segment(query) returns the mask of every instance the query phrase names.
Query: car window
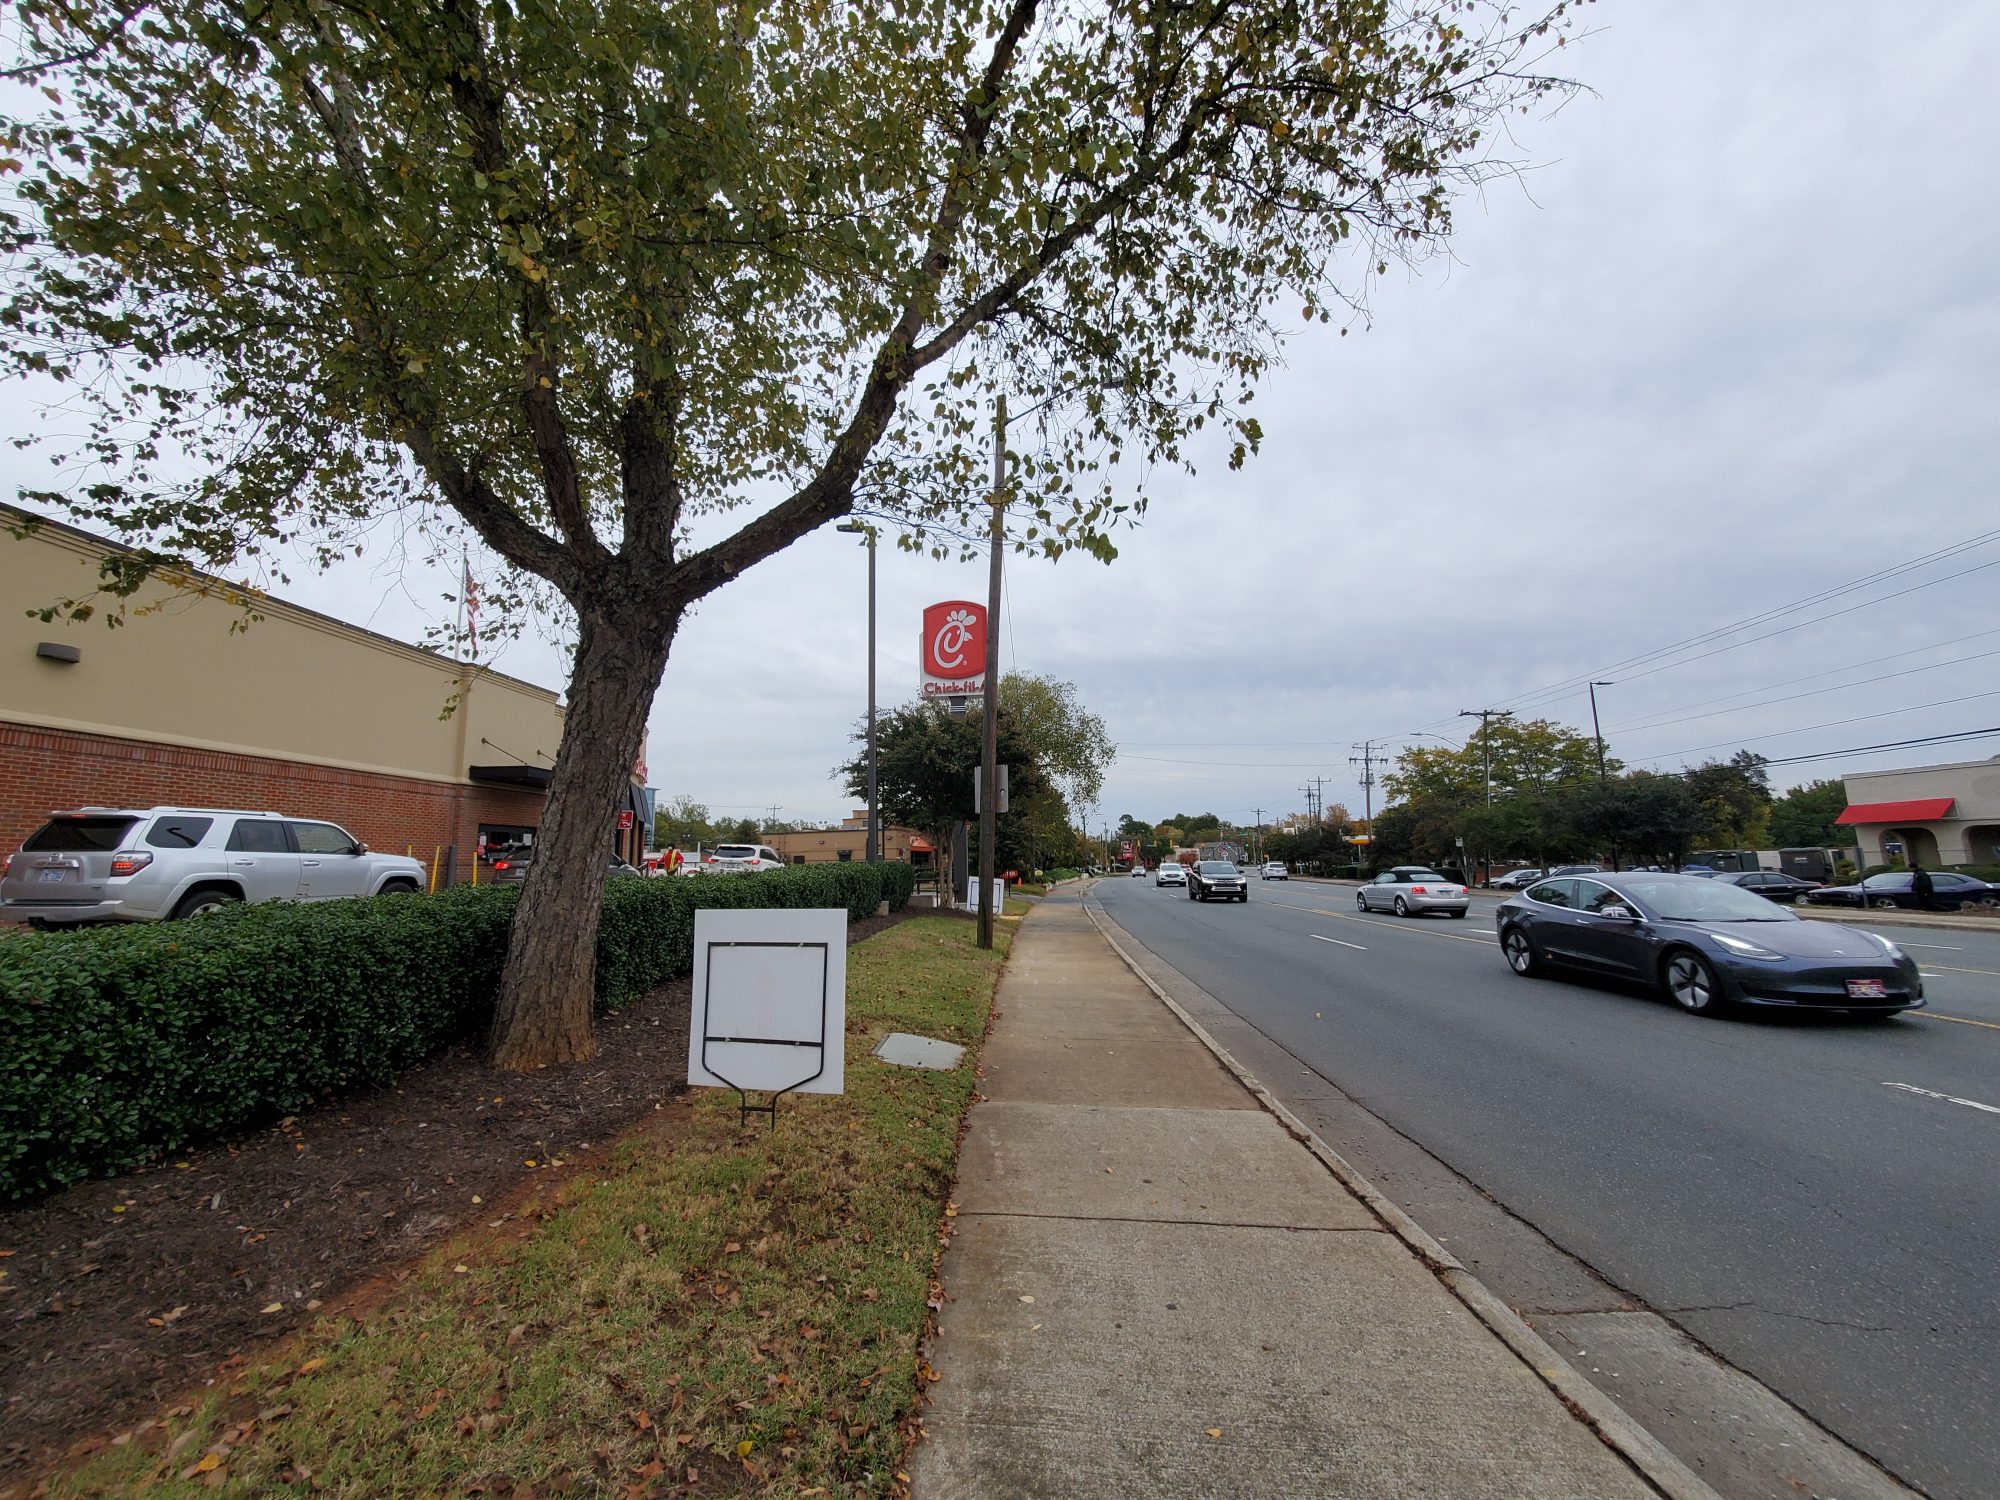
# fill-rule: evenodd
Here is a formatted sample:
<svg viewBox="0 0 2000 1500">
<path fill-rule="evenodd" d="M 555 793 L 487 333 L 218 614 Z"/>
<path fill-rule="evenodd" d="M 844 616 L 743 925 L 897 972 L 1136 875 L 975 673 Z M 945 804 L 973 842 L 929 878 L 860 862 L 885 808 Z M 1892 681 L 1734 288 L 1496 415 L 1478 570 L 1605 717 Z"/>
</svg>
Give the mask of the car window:
<svg viewBox="0 0 2000 1500">
<path fill-rule="evenodd" d="M 226 847 L 231 851 L 267 853 L 290 852 L 284 824 L 278 820 L 244 818 L 237 821 L 232 830 Z"/>
<path fill-rule="evenodd" d="M 121 816 L 93 816 L 55 819 L 33 833 L 21 846 L 28 851 L 73 852 L 112 851 L 119 847 L 126 833 L 138 820 Z"/>
<path fill-rule="evenodd" d="M 1958 888 L 1972 885 L 1976 883 L 1968 877 L 1960 874 L 1948 872 L 1937 872 L 1932 875 L 1934 889 Z"/>
<path fill-rule="evenodd" d="M 146 842 L 155 847 L 171 849 L 193 847 L 199 844 L 213 825 L 213 818 L 172 815 L 158 818 L 147 832 Z"/>
<path fill-rule="evenodd" d="M 1577 884 L 1574 880 L 1558 879 L 1541 882 L 1531 887 L 1526 893 L 1527 898 L 1542 904 L 1555 907 L 1570 908 L 1575 905 L 1575 889 Z"/>
<path fill-rule="evenodd" d="M 300 852 L 307 854 L 352 854 L 356 841 L 345 830 L 328 823 L 298 821 L 290 824 Z"/>
<path fill-rule="evenodd" d="M 752 859 L 757 855 L 754 846 L 736 844 L 715 846 L 714 857 L 725 859 Z"/>
<path fill-rule="evenodd" d="M 1577 904 L 1579 909 L 1588 912 L 1599 912 L 1608 906 L 1630 910 L 1629 905 L 1621 894 L 1595 881 L 1582 880 L 1574 883 L 1577 889 Z"/>
<path fill-rule="evenodd" d="M 1774 903 L 1749 891 L 1717 881 L 1670 875 L 1651 877 L 1627 877 L 1630 893 L 1659 919 L 1673 921 L 1754 922 L 1788 922 L 1800 920 L 1786 907 Z"/>
<path fill-rule="evenodd" d="M 1434 871 L 1425 869 L 1402 872 L 1399 878 L 1412 883 L 1424 882 L 1449 883 L 1444 876 Z"/>
<path fill-rule="evenodd" d="M 1871 889 L 1907 889 L 1912 877 L 1906 873 L 1888 872 L 1867 877 L 1863 882 L 1864 887 Z"/>
<path fill-rule="evenodd" d="M 1375 876 L 1372 883 L 1380 885 L 1394 884 L 1398 877 L 1392 872 L 1384 872 Z"/>
</svg>

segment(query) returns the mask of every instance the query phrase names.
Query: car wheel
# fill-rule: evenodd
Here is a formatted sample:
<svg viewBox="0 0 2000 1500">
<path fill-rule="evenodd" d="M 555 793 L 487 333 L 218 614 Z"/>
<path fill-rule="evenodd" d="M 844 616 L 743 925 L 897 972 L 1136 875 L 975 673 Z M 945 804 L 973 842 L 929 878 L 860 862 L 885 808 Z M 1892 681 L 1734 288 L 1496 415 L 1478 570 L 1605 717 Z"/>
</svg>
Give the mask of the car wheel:
<svg viewBox="0 0 2000 1500">
<path fill-rule="evenodd" d="M 1468 914 L 1468 910 L 1453 910 L 1448 912 L 1449 916 L 1456 919 L 1464 919 Z"/>
<path fill-rule="evenodd" d="M 1369 906 L 1364 891 L 1357 890 L 1356 897 L 1357 909 L 1363 912 L 1367 912 L 1371 910 Z"/>
<path fill-rule="evenodd" d="M 1670 955 L 1662 966 L 1662 983 L 1671 999 L 1690 1014 L 1711 1015 L 1720 1010 L 1723 1002 L 1720 988 L 1712 967 L 1698 954 L 1684 948 Z"/>
<path fill-rule="evenodd" d="M 1247 890 L 1239 895 L 1238 900 L 1247 905 L 1248 899 L 1248 893 Z"/>
<path fill-rule="evenodd" d="M 1989 895 L 1974 898 L 1966 904 L 1988 912 L 2000 910 L 2000 896 Z"/>
<path fill-rule="evenodd" d="M 177 904 L 172 913 L 173 919 L 184 919 L 222 909 L 227 906 L 240 903 L 241 898 L 229 892 L 220 890 L 196 891 L 185 897 Z"/>
<path fill-rule="evenodd" d="M 1870 897 L 1864 899 L 1863 903 L 1864 908 L 1885 909 L 1891 909 L 1896 905 L 1892 897 Z"/>
<path fill-rule="evenodd" d="M 1400 918 L 1408 918 L 1409 910 L 1405 898 L 1399 895 L 1394 899 L 1394 912 Z"/>
<path fill-rule="evenodd" d="M 415 881 L 399 879 L 387 882 L 382 889 L 381 894 L 413 894 L 418 892 L 420 888 Z"/>
<path fill-rule="evenodd" d="M 1528 977 L 1536 973 L 1541 964 L 1541 959 L 1527 935 L 1517 927 L 1509 925 L 1501 939 L 1502 950 L 1512 970 L 1518 975 Z"/>
</svg>

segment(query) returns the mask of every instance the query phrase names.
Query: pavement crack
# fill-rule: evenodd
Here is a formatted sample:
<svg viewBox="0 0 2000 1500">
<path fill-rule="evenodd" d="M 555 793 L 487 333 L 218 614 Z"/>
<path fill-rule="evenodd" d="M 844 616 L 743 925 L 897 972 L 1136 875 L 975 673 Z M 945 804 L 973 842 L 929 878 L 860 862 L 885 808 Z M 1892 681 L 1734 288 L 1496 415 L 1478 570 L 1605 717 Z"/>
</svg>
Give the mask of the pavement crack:
<svg viewBox="0 0 2000 1500">
<path fill-rule="evenodd" d="M 1781 1311 L 1761 1306 L 1751 1299 L 1732 1303 L 1661 1307 L 1653 1309 L 1661 1314 L 1674 1315 L 1749 1311 L 1768 1316 L 1825 1327 L 1868 1332 L 1896 1332 L 1894 1325 L 1875 1325 Z"/>
</svg>

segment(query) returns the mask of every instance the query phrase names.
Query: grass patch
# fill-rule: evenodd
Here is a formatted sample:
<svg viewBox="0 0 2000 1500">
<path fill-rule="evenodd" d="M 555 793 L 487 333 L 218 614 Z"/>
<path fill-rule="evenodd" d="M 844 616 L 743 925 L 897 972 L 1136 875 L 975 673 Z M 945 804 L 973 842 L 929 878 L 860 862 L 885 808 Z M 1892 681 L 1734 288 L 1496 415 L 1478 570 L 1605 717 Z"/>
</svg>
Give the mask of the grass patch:
<svg viewBox="0 0 2000 1500">
<path fill-rule="evenodd" d="M 881 1035 L 901 1028 L 977 1046 L 1011 930 L 998 929 L 993 953 L 976 949 L 973 924 L 950 918 L 913 918 L 849 951 L 847 1094 L 786 1099 L 777 1125 L 739 1126 L 734 1093 L 702 1090 L 614 1144 L 603 1162 L 429 1258 L 383 1308 L 360 1319 L 325 1319 L 277 1358 L 232 1371 L 199 1403 L 119 1438 L 49 1485 L 49 1495 L 474 1495 L 812 1493 L 882 1494 L 891 1491 L 919 1386 L 918 1355 L 961 1118 L 974 1089 L 973 1052 L 951 1073 L 888 1068 L 869 1054 Z"/>
</svg>

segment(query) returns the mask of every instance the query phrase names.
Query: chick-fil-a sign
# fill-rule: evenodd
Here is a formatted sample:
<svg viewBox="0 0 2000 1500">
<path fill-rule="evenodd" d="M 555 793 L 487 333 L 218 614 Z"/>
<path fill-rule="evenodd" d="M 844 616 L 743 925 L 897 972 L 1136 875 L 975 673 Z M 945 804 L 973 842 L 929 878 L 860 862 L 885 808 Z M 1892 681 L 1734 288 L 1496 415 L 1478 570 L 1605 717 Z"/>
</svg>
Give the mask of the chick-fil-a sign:
<svg viewBox="0 0 2000 1500">
<path fill-rule="evenodd" d="M 962 600 L 939 602 L 923 611 L 920 650 L 922 692 L 932 696 L 972 692 L 986 670 L 987 618 L 984 605 Z"/>
</svg>

